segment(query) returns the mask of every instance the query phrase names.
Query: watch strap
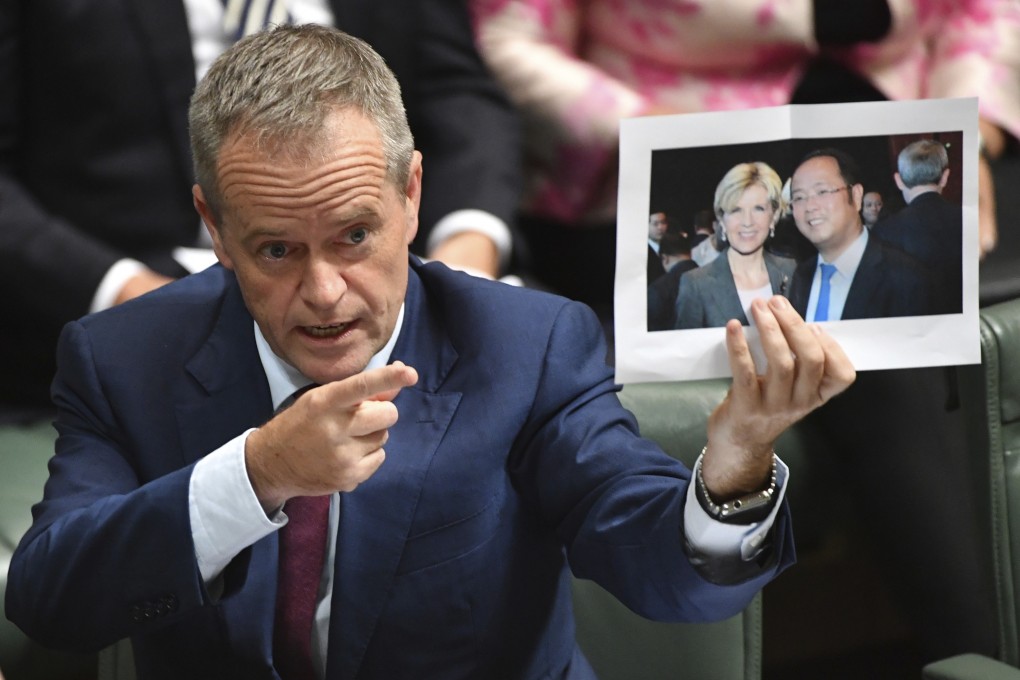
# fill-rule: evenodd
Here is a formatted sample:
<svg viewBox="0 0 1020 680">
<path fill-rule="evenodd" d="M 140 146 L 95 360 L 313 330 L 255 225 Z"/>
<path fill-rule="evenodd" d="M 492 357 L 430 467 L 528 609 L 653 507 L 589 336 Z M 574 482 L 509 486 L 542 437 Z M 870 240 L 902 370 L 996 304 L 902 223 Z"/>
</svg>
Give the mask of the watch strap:
<svg viewBox="0 0 1020 680">
<path fill-rule="evenodd" d="M 711 497 L 703 478 L 702 471 L 701 456 L 696 464 L 695 494 L 699 502 L 708 515 L 720 522 L 740 524 L 748 524 L 764 520 L 771 513 L 777 498 L 777 465 L 775 453 L 773 450 L 771 469 L 768 486 L 764 489 L 721 503 L 716 503 Z M 702 451 L 703 458 L 707 446 Z"/>
</svg>

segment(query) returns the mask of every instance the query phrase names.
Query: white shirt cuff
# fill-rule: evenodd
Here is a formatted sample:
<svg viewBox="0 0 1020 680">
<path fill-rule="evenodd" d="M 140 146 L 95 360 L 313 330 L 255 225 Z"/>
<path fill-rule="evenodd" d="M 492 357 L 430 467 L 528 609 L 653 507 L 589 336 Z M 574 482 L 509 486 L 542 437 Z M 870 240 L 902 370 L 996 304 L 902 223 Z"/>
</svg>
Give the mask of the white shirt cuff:
<svg viewBox="0 0 1020 680">
<path fill-rule="evenodd" d="M 688 487 L 684 518 L 684 530 L 687 540 L 695 551 L 708 557 L 726 557 L 739 555 L 742 560 L 749 561 L 760 553 L 766 537 L 773 525 L 784 498 L 789 471 L 788 466 L 777 457 L 777 499 L 770 514 L 760 522 L 748 524 L 733 524 L 721 522 L 711 517 L 702 507 L 695 494 L 695 487 L 698 471 L 701 465 L 700 455 L 692 471 L 692 477 Z"/>
<path fill-rule="evenodd" d="M 246 469 L 244 452 L 246 439 L 254 429 L 250 429 L 209 454 L 196 464 L 190 481 L 189 494 L 190 522 L 199 569 L 206 584 L 210 584 L 223 570 L 236 555 L 249 546 L 286 524 L 286 516 L 278 510 L 271 518 L 267 517 L 251 485 Z"/>
<path fill-rule="evenodd" d="M 480 233 L 490 238 L 494 243 L 498 252 L 501 270 L 508 264 L 512 248 L 512 243 L 509 227 L 499 218 L 485 211 L 476 209 L 465 209 L 455 211 L 446 215 L 434 225 L 427 242 L 427 252 L 431 255 L 432 251 L 448 238 L 460 233 L 471 231 Z"/>
<path fill-rule="evenodd" d="M 91 314 L 113 307 L 119 293 L 128 280 L 146 269 L 145 265 L 136 260 L 126 258 L 118 261 L 109 269 L 101 281 L 94 295 L 89 310 Z"/>
</svg>

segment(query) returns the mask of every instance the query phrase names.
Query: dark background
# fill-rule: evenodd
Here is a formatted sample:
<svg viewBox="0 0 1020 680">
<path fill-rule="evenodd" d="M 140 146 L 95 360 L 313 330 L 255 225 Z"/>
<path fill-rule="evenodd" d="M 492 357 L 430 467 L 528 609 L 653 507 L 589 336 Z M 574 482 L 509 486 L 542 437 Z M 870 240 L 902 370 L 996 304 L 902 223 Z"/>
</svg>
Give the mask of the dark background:
<svg viewBox="0 0 1020 680">
<path fill-rule="evenodd" d="M 927 138 L 941 141 L 946 145 L 949 156 L 950 178 L 943 195 L 950 202 L 961 204 L 962 190 L 962 131 L 950 131 L 901 135 L 792 139 L 746 144 L 683 148 L 652 151 L 650 206 L 649 213 L 665 212 L 669 218 L 671 229 L 693 232 L 693 218 L 698 211 L 712 208 L 716 186 L 728 170 L 738 163 L 760 161 L 772 166 L 784 181 L 790 176 L 802 157 L 810 151 L 827 147 L 835 147 L 849 154 L 858 164 L 865 191 L 877 190 L 882 194 L 886 213 L 895 212 L 904 206 L 902 196 L 893 179 L 898 153 L 908 144 L 918 139 Z"/>
</svg>

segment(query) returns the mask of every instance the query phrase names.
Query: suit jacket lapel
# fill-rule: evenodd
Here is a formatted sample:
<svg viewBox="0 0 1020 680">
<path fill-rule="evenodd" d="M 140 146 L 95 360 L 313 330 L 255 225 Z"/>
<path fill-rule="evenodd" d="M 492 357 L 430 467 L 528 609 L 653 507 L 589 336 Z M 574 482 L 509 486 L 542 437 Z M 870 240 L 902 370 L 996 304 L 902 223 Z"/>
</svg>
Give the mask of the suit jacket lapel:
<svg viewBox="0 0 1020 680">
<path fill-rule="evenodd" d="M 817 266 L 817 255 L 812 255 L 798 263 L 795 269 L 788 296 L 792 306 L 802 317 L 806 317 L 808 303 L 815 270 Z"/>
<path fill-rule="evenodd" d="M 420 279 L 413 268 L 409 277 L 404 323 L 392 357 L 416 368 L 420 381 L 414 388 L 402 390 L 395 401 L 400 415 L 399 421 L 389 432 L 385 462 L 373 476 L 352 493 L 342 494 L 329 646 L 328 677 L 355 678 L 387 598 L 401 558 L 423 484 L 432 459 L 451 422 L 461 398 L 461 393 L 442 393 L 438 391 L 456 360 L 456 352 L 431 309 Z"/>
<path fill-rule="evenodd" d="M 206 342 L 188 363 L 185 369 L 203 389 L 203 393 L 178 406 L 177 414 L 185 460 L 189 463 L 212 451 L 243 432 L 268 420 L 272 414 L 272 400 L 254 340 L 253 320 L 246 308 L 233 275 L 223 271 L 227 289 L 216 323 Z M 277 537 L 275 533 L 254 544 L 235 559 L 224 574 L 225 592 L 220 611 L 221 623 L 233 649 L 268 666 L 271 656 L 276 584 Z"/>
<path fill-rule="evenodd" d="M 734 318 L 740 320 L 742 325 L 748 325 L 747 319 L 742 308 L 739 295 L 726 252 L 722 252 L 718 258 L 722 260 L 720 269 L 715 270 L 719 273 L 712 278 L 716 279 L 709 288 L 712 301 L 712 307 L 727 320 Z"/>
<path fill-rule="evenodd" d="M 187 124 L 189 101 L 195 86 L 195 66 L 187 17 L 181 0 L 126 0 L 126 4 L 141 36 L 141 43 L 148 52 L 154 77 L 159 83 L 164 102 L 165 120 L 173 140 L 181 170 L 187 184 L 191 184 L 193 173 Z"/>
<path fill-rule="evenodd" d="M 177 407 L 178 421 L 186 463 L 193 462 L 249 428 L 260 425 L 272 416 L 272 403 L 267 381 L 261 365 L 254 339 L 253 321 L 245 306 L 236 282 L 231 274 L 224 273 L 228 280 L 225 298 L 215 325 L 207 341 L 187 364 L 186 369 L 204 389 L 204 393 L 192 400 Z"/>
<path fill-rule="evenodd" d="M 868 318 L 881 315 L 873 302 L 875 291 L 880 284 L 882 255 L 880 246 L 875 237 L 869 236 L 868 241 L 850 287 L 841 320 Z"/>
<path fill-rule="evenodd" d="M 773 292 L 784 296 L 788 295 L 790 286 L 789 275 L 785 273 L 780 265 L 780 260 L 769 253 L 764 253 L 764 259 L 771 286 Z"/>
</svg>

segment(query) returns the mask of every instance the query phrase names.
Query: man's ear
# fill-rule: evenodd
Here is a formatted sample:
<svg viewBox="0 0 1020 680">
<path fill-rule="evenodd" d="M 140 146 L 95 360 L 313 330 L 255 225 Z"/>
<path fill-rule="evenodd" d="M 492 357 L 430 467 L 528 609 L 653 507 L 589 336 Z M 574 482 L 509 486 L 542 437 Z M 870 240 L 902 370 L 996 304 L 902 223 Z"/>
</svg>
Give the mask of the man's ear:
<svg viewBox="0 0 1020 680">
<path fill-rule="evenodd" d="M 908 190 L 902 179 L 900 174 L 897 171 L 894 175 L 894 180 L 897 186 L 901 192 Z"/>
<path fill-rule="evenodd" d="M 944 190 L 949 178 L 950 173 L 950 169 L 946 168 L 942 173 L 938 185 L 940 191 Z"/>
<path fill-rule="evenodd" d="M 406 224 L 406 243 L 410 244 L 416 236 L 419 224 L 419 215 L 421 198 L 422 178 L 422 154 L 415 149 L 412 156 L 407 183 L 404 191 Z"/>
<path fill-rule="evenodd" d="M 850 191 L 851 197 L 856 210 L 859 214 L 861 210 L 863 203 L 864 188 L 863 185 L 858 183 L 851 186 Z"/>
<path fill-rule="evenodd" d="M 204 223 L 212 241 L 214 251 L 220 263 L 227 269 L 233 269 L 232 262 L 223 246 L 222 239 L 220 235 L 220 227 L 207 200 L 201 187 L 197 183 L 193 187 L 193 202 Z"/>
</svg>

